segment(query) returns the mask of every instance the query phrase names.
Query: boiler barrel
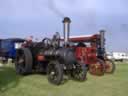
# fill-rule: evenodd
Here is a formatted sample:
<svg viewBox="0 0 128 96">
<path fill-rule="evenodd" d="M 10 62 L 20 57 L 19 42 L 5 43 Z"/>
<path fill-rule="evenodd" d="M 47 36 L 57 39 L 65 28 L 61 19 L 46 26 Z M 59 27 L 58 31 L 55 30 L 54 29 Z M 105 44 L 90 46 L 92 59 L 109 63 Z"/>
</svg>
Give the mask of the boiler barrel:
<svg viewBox="0 0 128 96">
<path fill-rule="evenodd" d="M 45 55 L 46 60 L 53 60 L 51 59 L 55 60 L 55 59 L 60 61 L 60 63 L 65 64 L 74 64 L 76 61 L 75 55 L 72 49 L 68 48 L 59 48 L 61 49 L 56 49 L 52 50 L 54 49 L 46 50 L 44 53 L 44 57 Z"/>
</svg>

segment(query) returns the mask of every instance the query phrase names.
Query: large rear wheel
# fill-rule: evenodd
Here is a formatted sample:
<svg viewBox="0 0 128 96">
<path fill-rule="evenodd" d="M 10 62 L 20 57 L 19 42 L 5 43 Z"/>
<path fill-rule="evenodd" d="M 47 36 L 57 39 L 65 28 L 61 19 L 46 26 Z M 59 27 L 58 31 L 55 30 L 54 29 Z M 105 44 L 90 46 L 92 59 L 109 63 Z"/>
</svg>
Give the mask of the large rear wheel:
<svg viewBox="0 0 128 96">
<path fill-rule="evenodd" d="M 61 84 L 61 83 L 63 79 L 63 67 L 61 63 L 60 65 L 58 61 L 53 61 L 49 63 L 47 69 L 48 81 L 53 84 L 57 85 Z"/>
<path fill-rule="evenodd" d="M 23 49 L 18 49 L 16 54 L 15 65 L 16 73 L 22 75 L 26 75 L 32 72 L 32 64 L 33 64 L 31 51 L 27 48 L 21 48 Z"/>
<path fill-rule="evenodd" d="M 105 65 L 103 60 L 99 59 L 98 59 L 96 64 L 90 64 L 89 67 L 89 71 L 92 75 L 96 75 L 99 76 L 104 75 L 105 71 Z"/>
</svg>

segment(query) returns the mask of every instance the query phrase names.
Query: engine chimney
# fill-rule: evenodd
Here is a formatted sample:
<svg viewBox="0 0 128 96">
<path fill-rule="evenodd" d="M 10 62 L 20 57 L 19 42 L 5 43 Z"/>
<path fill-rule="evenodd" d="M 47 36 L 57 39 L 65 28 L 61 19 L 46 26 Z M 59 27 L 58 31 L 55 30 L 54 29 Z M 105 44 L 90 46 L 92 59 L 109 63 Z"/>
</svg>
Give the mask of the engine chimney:
<svg viewBox="0 0 128 96">
<path fill-rule="evenodd" d="M 105 30 L 100 30 L 100 51 L 99 55 L 100 57 L 104 57 L 105 55 Z"/>
<path fill-rule="evenodd" d="M 100 36 L 101 39 L 100 40 L 101 48 L 104 49 L 105 45 L 105 30 L 100 30 L 100 34 L 101 38 Z"/>
<path fill-rule="evenodd" d="M 70 25 L 71 21 L 69 17 L 65 17 L 63 21 L 63 25 L 64 29 L 63 31 L 64 37 L 64 44 L 66 47 L 69 42 L 70 30 Z"/>
</svg>

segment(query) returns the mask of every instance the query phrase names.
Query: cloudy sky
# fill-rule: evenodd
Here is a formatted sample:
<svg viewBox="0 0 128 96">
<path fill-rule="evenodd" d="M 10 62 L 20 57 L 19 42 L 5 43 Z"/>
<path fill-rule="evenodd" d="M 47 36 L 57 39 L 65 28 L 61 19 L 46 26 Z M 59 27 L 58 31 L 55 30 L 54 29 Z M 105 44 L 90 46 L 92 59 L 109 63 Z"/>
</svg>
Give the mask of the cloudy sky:
<svg viewBox="0 0 128 96">
<path fill-rule="evenodd" d="M 63 17 L 67 16 L 71 18 L 72 21 L 71 26 L 71 35 L 80 35 L 93 34 L 97 33 L 100 29 L 105 29 L 106 31 L 106 46 L 108 50 L 113 51 L 128 51 L 128 4 L 128 0 L 0 0 L 0 38 L 19 37 L 20 37 L 24 38 L 29 36 L 32 35 L 36 38 L 40 39 L 46 36 L 50 37 L 57 31 L 61 33 L 62 36 L 63 34 L 62 21 Z"/>
</svg>

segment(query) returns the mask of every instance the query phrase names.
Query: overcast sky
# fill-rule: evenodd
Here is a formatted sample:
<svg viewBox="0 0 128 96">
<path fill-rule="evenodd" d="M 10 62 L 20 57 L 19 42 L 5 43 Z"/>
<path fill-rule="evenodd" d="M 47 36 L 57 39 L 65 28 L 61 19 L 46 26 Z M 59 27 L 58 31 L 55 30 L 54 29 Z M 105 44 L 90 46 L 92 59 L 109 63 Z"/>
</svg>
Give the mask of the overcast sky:
<svg viewBox="0 0 128 96">
<path fill-rule="evenodd" d="M 46 36 L 50 37 L 57 31 L 61 33 L 62 36 L 63 34 L 62 21 L 63 17 L 67 16 L 71 18 L 72 21 L 71 26 L 71 35 L 84 35 L 93 34 L 97 33 L 100 29 L 105 29 L 106 31 L 106 46 L 108 50 L 113 51 L 128 51 L 128 4 L 128 0 L 0 0 L 0 38 L 19 37 L 20 37 L 24 38 L 29 36 L 32 35 L 36 38 L 40 39 Z"/>
</svg>

